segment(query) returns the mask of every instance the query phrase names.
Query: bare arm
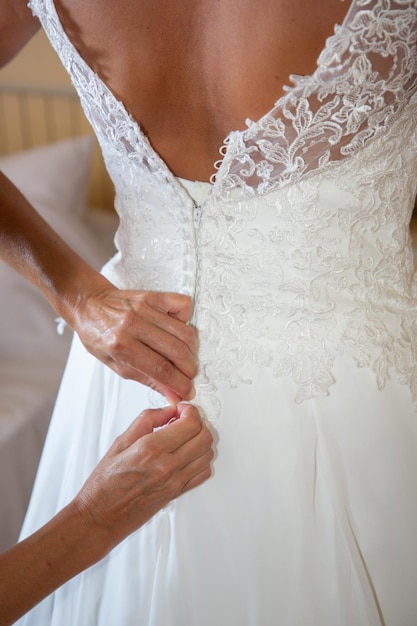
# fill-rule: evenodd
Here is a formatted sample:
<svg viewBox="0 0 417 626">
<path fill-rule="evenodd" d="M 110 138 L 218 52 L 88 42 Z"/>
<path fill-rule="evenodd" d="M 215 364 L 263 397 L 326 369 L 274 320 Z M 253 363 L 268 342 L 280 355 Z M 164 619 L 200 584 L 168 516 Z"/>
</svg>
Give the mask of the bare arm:
<svg viewBox="0 0 417 626">
<path fill-rule="evenodd" d="M 193 406 L 179 406 L 177 410 L 173 407 L 144 411 L 116 441 L 94 471 L 74 500 L 38 531 L 0 556 L 0 621 L 2 626 L 12 623 L 66 581 L 98 561 L 127 536 L 141 526 L 172 499 L 199 485 L 211 475 L 210 464 L 213 458 L 212 437 Z M 162 426 L 175 417 L 179 419 L 154 433 L 153 428 Z"/>
<path fill-rule="evenodd" d="M 2 0 L 0 4 L 0 68 L 10 62 L 37 31 L 40 27 L 39 21 L 33 16 L 30 10 L 27 6 L 27 0 Z"/>
<path fill-rule="evenodd" d="M 95 356 L 123 377 L 132 379 L 155 388 L 173 402 L 194 397 L 192 380 L 196 373 L 196 338 L 193 329 L 188 326 L 191 310 L 191 299 L 181 295 L 118 290 L 79 257 L 63 241 L 42 219 L 8 179 L 0 171 L 0 257 L 40 289 L 60 316 L 77 332 L 86 348 Z M 10 60 L 39 28 L 39 23 L 27 7 L 27 0 L 1 0 L 0 5 L 0 67 Z"/>
</svg>

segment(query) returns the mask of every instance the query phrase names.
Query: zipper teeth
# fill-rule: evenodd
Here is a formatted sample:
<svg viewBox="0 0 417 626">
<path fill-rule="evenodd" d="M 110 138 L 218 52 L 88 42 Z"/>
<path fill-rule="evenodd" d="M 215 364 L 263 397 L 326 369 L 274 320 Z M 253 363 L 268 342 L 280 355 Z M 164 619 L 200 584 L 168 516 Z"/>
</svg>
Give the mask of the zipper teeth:
<svg viewBox="0 0 417 626">
<path fill-rule="evenodd" d="M 201 218 L 202 212 L 200 205 L 193 199 L 193 213 L 194 235 L 194 251 L 195 259 L 194 292 L 194 297 L 192 318 L 194 321 L 195 309 L 196 301 L 198 297 L 199 285 L 199 266 L 200 258 L 198 237 Z"/>
</svg>

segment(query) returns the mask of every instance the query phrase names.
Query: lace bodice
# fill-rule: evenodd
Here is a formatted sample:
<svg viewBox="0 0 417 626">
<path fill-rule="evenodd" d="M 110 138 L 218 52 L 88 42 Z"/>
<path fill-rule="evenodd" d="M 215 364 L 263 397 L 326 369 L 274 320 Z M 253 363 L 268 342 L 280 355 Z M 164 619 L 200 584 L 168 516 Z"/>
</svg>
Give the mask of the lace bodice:
<svg viewBox="0 0 417 626">
<path fill-rule="evenodd" d="M 83 108 L 95 131 L 116 190 L 116 208 L 121 219 L 115 242 L 119 251 L 103 270 L 119 286 L 147 289 L 178 290 L 195 296 L 195 322 L 200 330 L 201 358 L 199 388 L 214 400 L 213 391 L 220 380 L 235 385 L 251 383 L 250 367 L 270 367 L 276 376 L 288 376 L 293 382 L 296 401 L 330 393 L 334 360 L 341 354 L 350 353 L 360 366 L 373 369 L 380 388 L 394 374 L 410 386 L 417 399 L 416 345 L 417 293 L 408 225 L 415 197 L 417 181 L 417 0 L 353 0 L 343 24 L 337 27 L 319 57 L 316 72 L 310 76 L 296 78 L 270 112 L 257 121 L 248 121 L 246 130 L 232 132 L 225 140 L 219 165 L 204 202 L 199 205 L 153 149 L 138 124 L 79 55 L 63 31 L 52 0 L 33 0 L 28 4 L 39 19 L 67 69 L 80 96 Z"/>
</svg>

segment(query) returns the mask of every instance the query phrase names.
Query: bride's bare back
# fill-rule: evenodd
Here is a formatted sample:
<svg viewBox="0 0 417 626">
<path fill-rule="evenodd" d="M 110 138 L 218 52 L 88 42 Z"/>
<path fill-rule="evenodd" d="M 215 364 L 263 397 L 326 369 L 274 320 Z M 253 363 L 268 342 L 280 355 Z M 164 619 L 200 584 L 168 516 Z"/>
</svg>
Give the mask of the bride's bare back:
<svg viewBox="0 0 417 626">
<path fill-rule="evenodd" d="M 343 21 L 349 5 L 341 0 L 259 0 L 255 3 L 251 0 L 152 0 L 55 0 L 55 5 L 66 33 L 83 57 L 141 125 L 154 147 L 176 175 L 186 178 L 207 180 L 213 172 L 213 164 L 219 157 L 218 151 L 229 131 L 244 128 L 246 118 L 257 119 L 272 108 L 292 74 L 311 74 L 327 37 L 333 34 L 335 24 Z"/>
</svg>

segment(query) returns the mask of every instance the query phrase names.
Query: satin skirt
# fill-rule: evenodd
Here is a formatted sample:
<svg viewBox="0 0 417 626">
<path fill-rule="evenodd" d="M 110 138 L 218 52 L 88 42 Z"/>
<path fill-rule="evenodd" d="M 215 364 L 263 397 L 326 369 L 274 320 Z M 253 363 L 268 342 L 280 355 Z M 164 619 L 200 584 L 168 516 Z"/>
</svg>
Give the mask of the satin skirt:
<svg viewBox="0 0 417 626">
<path fill-rule="evenodd" d="M 382 391 L 377 390 L 375 376 L 368 370 L 358 368 L 349 357 L 337 357 L 334 370 L 336 381 L 328 395 L 296 404 L 294 385 L 288 378 L 275 379 L 267 369 L 247 368 L 251 384 L 233 388 L 222 382 L 217 390 L 222 412 L 215 425 L 216 453 L 211 480 L 177 499 L 93 567 L 74 578 L 30 612 L 19 624 L 27 626 L 413 626 L 417 625 L 417 416 L 408 388 L 390 381 Z M 137 383 L 123 380 L 88 354 L 75 337 L 55 409 L 21 537 L 34 531 L 70 500 L 114 440 L 141 410 L 150 406 L 150 390 Z"/>
</svg>

